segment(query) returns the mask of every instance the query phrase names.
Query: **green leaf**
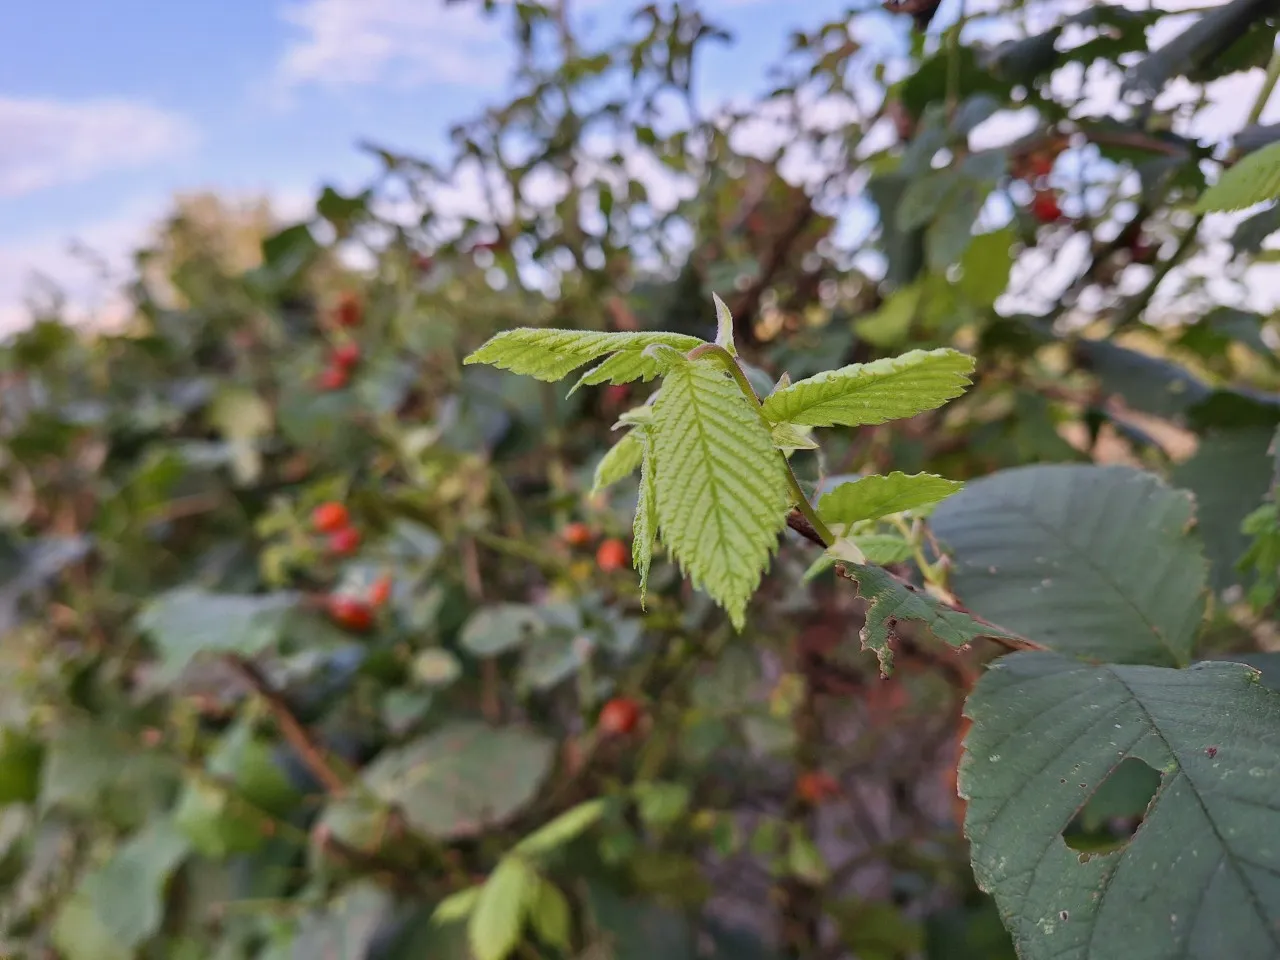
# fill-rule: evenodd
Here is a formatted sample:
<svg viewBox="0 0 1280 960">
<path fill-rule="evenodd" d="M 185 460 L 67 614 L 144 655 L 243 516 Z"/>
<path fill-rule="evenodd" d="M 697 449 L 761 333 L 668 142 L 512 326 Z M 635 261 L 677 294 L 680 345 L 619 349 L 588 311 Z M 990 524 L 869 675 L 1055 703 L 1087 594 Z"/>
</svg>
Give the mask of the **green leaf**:
<svg viewBox="0 0 1280 960">
<path fill-rule="evenodd" d="M 297 604 L 298 595 L 290 592 L 261 595 L 214 594 L 197 588 L 182 587 L 161 595 L 150 602 L 138 616 L 138 627 L 153 639 L 164 662 L 159 675 L 166 680 L 175 679 L 193 658 L 202 653 L 235 653 L 252 656 L 270 647 L 279 640 L 288 616 Z"/>
<path fill-rule="evenodd" d="M 78 890 L 64 901 L 53 924 L 52 933 L 52 942 L 62 956 L 68 960 L 134 960 L 134 951 L 120 943 L 114 933 L 103 923 L 88 896 L 83 890 Z"/>
<path fill-rule="evenodd" d="M 930 505 L 943 500 L 963 487 L 963 483 L 928 474 L 907 475 L 896 471 L 887 475 L 867 477 L 839 485 L 821 498 L 818 507 L 819 516 L 828 524 L 846 526 Z"/>
<path fill-rule="evenodd" d="M 374 882 L 363 881 L 345 890 L 325 911 L 306 916 L 300 926 L 300 932 L 292 945 L 291 960 L 317 960 L 321 958 L 358 958 L 371 956 L 380 934 L 392 920 L 395 905 L 391 896 Z"/>
<path fill-rule="evenodd" d="M 983 307 L 990 307 L 1007 287 L 1013 261 L 1012 249 L 1016 239 L 1016 232 L 1012 226 L 994 232 L 974 237 L 961 262 L 963 272 L 958 284 L 960 289 L 968 299 L 976 305 Z"/>
<path fill-rule="evenodd" d="M 275 761 L 269 741 L 255 737 L 249 723 L 239 722 L 222 736 L 206 762 L 209 772 L 223 781 L 234 785 L 239 793 L 255 806 L 272 813 L 283 814 L 290 812 L 300 798 L 281 768 Z"/>
<path fill-rule="evenodd" d="M 232 854 L 252 852 L 262 846 L 271 826 L 270 820 L 245 800 L 232 796 L 226 788 L 201 781 L 190 780 L 186 783 L 174 809 L 173 822 L 194 848 L 210 859 L 223 859 Z"/>
<path fill-rule="evenodd" d="M 418 653 L 413 659 L 413 675 L 421 684 L 433 688 L 442 688 L 451 685 L 462 674 L 462 666 L 457 657 L 448 650 L 441 648 L 429 648 Z"/>
<path fill-rule="evenodd" d="M 108 862 L 85 878 L 82 891 L 92 905 L 100 923 L 125 947 L 133 949 L 151 938 L 159 931 L 164 917 L 165 891 L 170 877 L 189 853 L 190 846 L 185 837 L 166 819 L 149 824 L 119 847 Z"/>
<path fill-rule="evenodd" d="M 644 450 L 636 509 L 633 521 L 633 532 L 632 551 L 633 566 L 639 574 L 641 606 L 645 607 L 648 581 L 654 545 L 658 539 L 658 521 L 655 479 L 653 465 L 652 442 L 646 435 L 643 441 Z"/>
<path fill-rule="evenodd" d="M 664 542 L 689 578 L 725 609 L 738 630 L 744 625 L 746 603 L 754 592 L 778 542 L 789 506 L 786 469 L 765 422 L 731 377 L 714 359 L 699 360 L 678 365 L 667 376 L 654 407 L 649 442 L 657 520 Z"/>
<path fill-rule="evenodd" d="M 15 803 L 30 803 L 39 796 L 41 771 L 45 753 L 45 747 L 42 741 L 20 730 L 5 727 L 0 733 L 0 808 Z"/>
<path fill-rule="evenodd" d="M 544 856 L 572 841 L 596 824 L 604 814 L 606 807 L 604 799 L 596 799 L 584 802 L 566 811 L 545 824 L 522 840 L 515 848 L 516 852 L 534 858 Z"/>
<path fill-rule="evenodd" d="M 851 537 L 852 541 L 864 555 L 868 563 L 876 565 L 885 565 L 903 562 L 911 557 L 914 551 L 911 544 L 900 536 L 892 534 L 866 534 Z"/>
<path fill-rule="evenodd" d="M 1275 143 L 1248 154 L 1237 163 L 1223 172 L 1219 180 L 1202 194 L 1196 206 L 1196 212 L 1237 211 L 1259 203 L 1280 198 L 1280 143 Z"/>
<path fill-rule="evenodd" d="M 924 288 L 924 283 L 915 283 L 894 292 L 875 312 L 857 319 L 852 323 L 859 338 L 873 345 L 884 348 L 894 348 L 905 342 L 920 305 Z"/>
<path fill-rule="evenodd" d="M 645 825 L 651 827 L 667 826 L 676 821 L 687 811 L 691 798 L 690 790 L 684 783 L 663 781 L 638 783 L 633 787 L 639 816 Z"/>
<path fill-rule="evenodd" d="M 468 938 L 475 960 L 505 960 L 519 944 L 525 919 L 540 893 L 541 880 L 528 863 L 518 856 L 508 856 L 502 860 L 483 886 L 478 900 L 470 916 L 468 927 Z"/>
<path fill-rule="evenodd" d="M 479 900 L 483 886 L 474 886 L 451 894 L 438 904 L 432 914 L 432 922 L 438 924 L 446 924 L 464 919 L 471 914 Z"/>
<path fill-rule="evenodd" d="M 857 582 L 860 596 L 869 603 L 860 637 L 863 649 L 873 651 L 877 656 L 882 674 L 889 675 L 894 657 L 889 641 L 895 636 L 897 624 L 903 620 L 919 621 L 937 640 L 954 647 L 962 647 L 980 637 L 1019 638 L 993 625 L 979 623 L 966 614 L 945 606 L 929 594 L 909 587 L 882 568 L 868 565 L 845 564 L 845 575 Z"/>
<path fill-rule="evenodd" d="M 774 444 L 786 454 L 801 449 L 818 449 L 818 443 L 812 439 L 811 428 L 796 425 L 791 423 L 783 422 L 772 425 L 771 433 Z"/>
<path fill-rule="evenodd" d="M 1056 958 L 1257 957 L 1280 955 L 1280 843 L 1280 696 L 1260 685 L 1256 671 L 1236 664 L 1202 663 L 1183 670 L 1142 666 L 1090 665 L 1050 653 L 1021 653 L 1000 659 L 980 681 L 965 707 L 972 722 L 959 775 L 959 793 L 968 800 L 966 826 L 978 885 L 993 894 L 1023 960 Z M 1060 833 L 1119 762 L 1131 756 L 1162 773 L 1162 782 L 1140 828 L 1122 849 L 1088 857 L 1068 848 Z"/>
<path fill-rule="evenodd" d="M 1248 585 L 1252 578 L 1244 576 L 1235 566 L 1249 548 L 1252 539 L 1241 531 L 1242 522 L 1258 505 L 1271 487 L 1272 465 L 1267 455 L 1273 432 L 1267 429 L 1247 428 L 1215 431 L 1202 438 L 1194 456 L 1175 467 L 1170 476 L 1171 484 L 1193 492 L 1197 525 L 1210 565 L 1210 584 L 1218 592 L 1236 584 Z"/>
<path fill-rule="evenodd" d="M 717 318 L 717 336 L 715 342 L 722 347 L 732 356 L 737 356 L 736 347 L 734 341 L 733 317 L 728 307 L 718 295 L 714 293 L 712 295 L 715 306 Z"/>
<path fill-rule="evenodd" d="M 232 465 L 236 481 L 242 485 L 254 482 L 261 472 L 262 456 L 258 448 L 259 441 L 270 433 L 273 427 L 274 419 L 271 407 L 252 389 L 227 385 L 214 396 L 206 414 L 208 422 L 232 448 Z"/>
<path fill-rule="evenodd" d="M 473 836 L 507 821 L 531 801 L 549 773 L 554 756 L 554 744 L 545 737 L 518 726 L 492 727 L 480 722 L 458 721 L 400 747 L 384 750 L 361 774 L 365 786 L 376 798 L 399 807 L 412 828 L 438 840 Z"/>
<path fill-rule="evenodd" d="M 949 348 L 928 351 L 914 350 L 900 356 L 823 372 L 774 393 L 764 401 L 764 413 L 771 422 L 787 421 L 815 426 L 850 426 L 879 424 L 890 420 L 908 417 L 933 409 L 962 394 L 970 382 L 968 376 L 974 369 L 974 359 Z"/>
<path fill-rule="evenodd" d="M 653 345 L 665 345 L 685 353 L 704 342 L 695 337 L 671 333 L 600 332 L 530 328 L 516 328 L 497 334 L 464 360 L 465 364 L 483 363 L 546 381 L 559 380 L 575 369 L 599 357 L 620 352 L 634 355 L 603 374 L 598 370 L 583 378 L 583 383 L 627 382 L 613 379 L 623 371 L 652 370 L 650 377 L 660 371 L 663 362 L 660 357 L 640 358 L 641 352 Z M 628 375 L 626 379 L 635 379 L 640 374 Z"/>
<path fill-rule="evenodd" d="M 493 657 L 517 648 L 544 630 L 545 625 L 535 608 L 525 604 L 502 603 L 480 609 L 468 619 L 459 636 L 459 645 L 475 657 Z"/>
<path fill-rule="evenodd" d="M 642 439 L 633 431 L 627 432 L 608 450 L 595 469 L 592 494 L 601 491 L 629 476 L 641 466 L 644 452 Z"/>
<path fill-rule="evenodd" d="M 809 884 L 817 886 L 826 882 L 830 875 L 830 869 L 814 842 L 807 836 L 802 827 L 797 827 L 790 832 L 787 856 L 787 869 L 790 874 Z"/>
<path fill-rule="evenodd" d="M 550 946 L 566 951 L 570 950 L 572 935 L 572 923 L 570 906 L 563 892 L 554 884 L 544 879 L 541 883 L 530 913 L 533 928 L 541 941 Z"/>
<path fill-rule="evenodd" d="M 607 383 L 618 385 L 636 381 L 647 382 L 666 372 L 674 361 L 684 354 L 665 349 L 659 350 L 621 350 L 584 373 L 569 392 L 570 396 L 583 386 Z"/>
<path fill-rule="evenodd" d="M 931 528 L 955 553 L 951 587 L 972 611 L 1059 652 L 1114 662 L 1178 665 L 1187 663 L 1204 612 L 1206 567 L 1199 544 L 1189 533 L 1194 505 L 1187 494 L 1167 488 L 1153 475 L 1122 466 L 1050 465 L 1010 469 L 971 483 L 933 512 Z"/>
</svg>

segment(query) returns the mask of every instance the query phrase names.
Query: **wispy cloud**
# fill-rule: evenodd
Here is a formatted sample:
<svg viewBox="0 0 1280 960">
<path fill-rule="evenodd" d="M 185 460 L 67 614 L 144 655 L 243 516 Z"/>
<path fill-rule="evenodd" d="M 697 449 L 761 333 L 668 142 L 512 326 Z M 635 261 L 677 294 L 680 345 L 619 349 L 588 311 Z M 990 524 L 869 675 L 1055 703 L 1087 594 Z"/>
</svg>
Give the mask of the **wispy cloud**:
<svg viewBox="0 0 1280 960">
<path fill-rule="evenodd" d="M 87 180 L 108 171 L 141 166 L 172 156 L 191 146 L 198 139 L 194 126 L 181 116 L 141 103 L 116 99 L 70 101 L 0 97 L 0 198 L 19 196 L 57 185 Z"/>
<path fill-rule="evenodd" d="M 287 85 L 315 84 L 329 86 L 384 84 L 415 86 L 431 82 L 450 82 L 493 86 L 503 78 L 510 56 L 504 42 L 502 20 L 484 16 L 476 3 L 447 5 L 443 0 L 295 0 L 284 8 L 281 16 L 300 33 L 285 51 L 279 67 L 281 80 Z"/>
</svg>

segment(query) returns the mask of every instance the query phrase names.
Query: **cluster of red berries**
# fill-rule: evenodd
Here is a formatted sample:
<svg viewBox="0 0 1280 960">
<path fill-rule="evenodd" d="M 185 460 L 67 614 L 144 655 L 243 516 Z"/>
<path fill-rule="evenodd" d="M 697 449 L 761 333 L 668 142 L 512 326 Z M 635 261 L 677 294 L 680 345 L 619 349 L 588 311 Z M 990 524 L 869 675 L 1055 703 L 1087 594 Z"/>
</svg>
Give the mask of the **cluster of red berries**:
<svg viewBox="0 0 1280 960">
<path fill-rule="evenodd" d="M 372 628 L 376 615 L 376 610 L 387 602 L 390 596 L 392 583 L 390 576 L 384 576 L 374 582 L 365 597 L 346 594 L 335 594 L 328 597 L 326 603 L 327 612 L 334 622 L 351 632 L 364 632 Z"/>
<path fill-rule="evenodd" d="M 606 538 L 599 545 L 596 551 L 596 566 L 603 571 L 610 572 L 623 569 L 629 565 L 631 557 L 629 549 L 622 540 L 615 538 Z M 594 538 L 594 533 L 586 523 L 574 522 L 565 526 L 562 531 L 562 537 L 571 547 L 580 548 L 588 546 Z"/>
<path fill-rule="evenodd" d="M 334 346 L 329 356 L 328 365 L 320 375 L 319 384 L 320 388 L 327 391 L 342 389 L 348 384 L 353 369 L 359 362 L 361 355 L 360 346 L 353 341 L 348 340 Z M 341 329 L 349 330 L 360 325 L 363 313 L 361 302 L 356 294 L 347 291 L 340 299 L 333 313 L 333 321 L 335 326 Z"/>
<path fill-rule="evenodd" d="M 336 556 L 348 556 L 357 550 L 361 541 L 360 533 L 351 522 L 350 514 L 345 505 L 336 501 L 328 501 L 317 506 L 312 514 L 312 527 L 318 533 L 326 535 L 329 554 Z"/>
</svg>

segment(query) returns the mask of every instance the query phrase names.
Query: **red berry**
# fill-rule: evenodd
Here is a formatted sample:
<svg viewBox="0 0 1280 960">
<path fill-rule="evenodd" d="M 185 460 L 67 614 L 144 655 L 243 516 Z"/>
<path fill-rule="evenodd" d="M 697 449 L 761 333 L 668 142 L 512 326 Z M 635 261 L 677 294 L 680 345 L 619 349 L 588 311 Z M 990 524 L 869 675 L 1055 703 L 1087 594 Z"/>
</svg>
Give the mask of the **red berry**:
<svg viewBox="0 0 1280 960">
<path fill-rule="evenodd" d="M 628 734 L 636 727 L 641 715 L 641 707 L 636 700 L 625 697 L 617 697 L 608 701 L 601 710 L 598 721 L 599 730 L 609 737 Z"/>
<path fill-rule="evenodd" d="M 1054 156 L 1042 153 L 1036 153 L 1031 155 L 1028 162 L 1028 167 L 1031 174 L 1036 177 L 1048 176 L 1053 170 L 1055 163 Z"/>
<path fill-rule="evenodd" d="M 1131 258 L 1133 262 L 1143 264 L 1150 264 L 1156 259 L 1158 252 L 1158 246 L 1143 240 L 1139 240 L 1130 247 Z"/>
<path fill-rule="evenodd" d="M 601 543 L 597 551 L 596 558 L 597 566 L 603 571 L 610 572 L 624 568 L 629 563 L 630 554 L 625 544 L 620 539 L 610 538 Z"/>
<path fill-rule="evenodd" d="M 796 792 L 800 799 L 809 804 L 814 806 L 822 804 L 841 793 L 838 781 L 826 771 L 809 771 L 804 773 L 796 781 Z"/>
<path fill-rule="evenodd" d="M 360 349 L 358 344 L 351 342 L 346 342 L 335 347 L 331 356 L 332 363 L 339 368 L 349 369 L 358 363 L 360 358 Z"/>
<path fill-rule="evenodd" d="M 344 556 L 353 553 L 358 549 L 361 539 L 359 531 L 353 527 L 347 526 L 330 533 L 328 541 L 329 550 L 333 555 Z"/>
<path fill-rule="evenodd" d="M 332 533 L 349 526 L 350 522 L 349 512 L 343 503 L 335 501 L 328 501 L 317 506 L 312 513 L 311 519 L 313 528 L 318 532 L 325 533 Z"/>
<path fill-rule="evenodd" d="M 348 328 L 357 326 L 361 323 L 363 310 L 359 297 L 354 292 L 346 292 L 340 297 L 334 313 L 334 319 L 339 326 Z"/>
<path fill-rule="evenodd" d="M 1062 211 L 1055 193 L 1050 190 L 1043 190 L 1037 192 L 1032 202 L 1031 209 L 1034 216 L 1043 224 L 1051 224 L 1062 218 Z"/>
<path fill-rule="evenodd" d="M 372 607 L 364 601 L 350 596 L 334 595 L 329 598 L 327 606 L 329 615 L 338 624 L 346 629 L 357 632 L 367 631 L 372 625 L 374 621 L 374 615 Z"/>
<path fill-rule="evenodd" d="M 590 529 L 585 523 L 577 522 L 566 524 L 562 531 L 562 537 L 570 546 L 581 547 L 587 545 L 593 536 Z"/>
<path fill-rule="evenodd" d="M 376 607 L 381 606 L 386 603 L 390 596 L 392 588 L 392 578 L 389 576 L 383 576 L 374 582 L 370 589 L 369 596 L 369 602 Z"/>
<path fill-rule="evenodd" d="M 320 376 L 319 381 L 320 388 L 327 391 L 332 391 L 341 389 L 347 385 L 350 376 L 346 369 L 336 366 L 332 366 L 325 369 Z"/>
</svg>

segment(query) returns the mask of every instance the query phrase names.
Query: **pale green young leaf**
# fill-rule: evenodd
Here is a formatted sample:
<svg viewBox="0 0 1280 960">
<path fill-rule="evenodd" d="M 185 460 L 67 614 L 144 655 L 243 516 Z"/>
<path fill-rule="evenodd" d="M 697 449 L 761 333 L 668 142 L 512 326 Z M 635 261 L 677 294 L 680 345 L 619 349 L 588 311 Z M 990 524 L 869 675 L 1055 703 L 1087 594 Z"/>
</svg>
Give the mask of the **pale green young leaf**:
<svg viewBox="0 0 1280 960">
<path fill-rule="evenodd" d="M 974 370 L 974 358 L 950 349 L 915 350 L 899 356 L 822 372 L 770 395 L 763 403 L 765 416 L 772 422 L 789 422 L 815 426 L 851 426 L 879 424 L 890 420 L 908 417 L 933 409 L 962 394 L 970 382 L 968 375 Z"/>
<path fill-rule="evenodd" d="M 896 471 L 884 476 L 870 476 L 839 485 L 821 498 L 818 505 L 819 516 L 829 525 L 845 527 L 863 521 L 872 520 L 939 502 L 959 490 L 963 483 L 928 474 L 907 475 Z"/>
<path fill-rule="evenodd" d="M 898 535 L 875 533 L 854 536 L 850 538 L 866 557 L 868 564 L 885 565 L 904 562 L 913 555 L 912 544 Z"/>
<path fill-rule="evenodd" d="M 640 484 L 633 524 L 633 540 L 632 545 L 633 565 L 639 574 L 642 609 L 645 604 L 649 571 L 651 566 L 653 546 L 658 537 L 658 519 L 652 449 L 653 444 L 647 435 L 642 435 L 642 458 Z"/>
<path fill-rule="evenodd" d="M 639 353 L 652 345 L 664 345 L 685 353 L 704 342 L 697 337 L 661 332 L 601 332 L 531 328 L 516 328 L 497 334 L 464 360 L 465 364 L 483 363 L 546 381 L 559 380 L 575 369 L 600 357 L 618 352 Z M 650 363 L 661 364 L 659 352 L 655 351 Z"/>
<path fill-rule="evenodd" d="M 997 637 L 1017 640 L 1021 638 L 991 624 L 980 623 L 967 614 L 944 605 L 928 594 L 902 582 L 881 567 L 868 565 L 848 564 L 844 570 L 844 575 L 858 583 L 860 596 L 869 603 L 860 637 L 864 649 L 873 651 L 878 658 L 882 674 L 888 675 L 892 669 L 893 654 L 890 643 L 898 623 L 903 620 L 917 621 L 938 640 L 959 649 L 979 637 Z"/>
<path fill-rule="evenodd" d="M 483 889 L 483 886 L 473 886 L 453 893 L 438 903 L 431 916 L 431 922 L 438 925 L 444 925 L 460 921 L 468 917 L 476 907 Z"/>
<path fill-rule="evenodd" d="M 713 298 L 717 316 L 717 332 L 716 343 L 723 348 L 732 356 L 738 355 L 734 341 L 733 324 L 733 317 L 728 307 L 720 297 L 713 293 Z"/>
<path fill-rule="evenodd" d="M 607 383 L 618 385 L 635 381 L 648 382 L 667 371 L 684 353 L 673 350 L 642 350 L 627 349 L 615 353 L 599 364 L 584 373 L 570 391 L 570 396 L 583 386 Z M 694 346 L 701 341 L 694 341 Z"/>
<path fill-rule="evenodd" d="M 1248 154 L 1233 166 L 1225 170 L 1219 180 L 1203 193 L 1196 207 L 1197 212 L 1203 213 L 1241 210 L 1259 203 L 1280 198 L 1280 143 L 1273 144 Z"/>
<path fill-rule="evenodd" d="M 649 436 L 656 514 L 663 541 L 693 583 L 726 609 L 737 629 L 744 625 L 746 603 L 755 590 L 777 544 L 790 505 L 784 461 L 775 448 L 770 430 L 752 401 L 747 399 L 727 372 L 714 359 L 701 359 L 676 366 L 667 376 L 655 406 Z"/>
<path fill-rule="evenodd" d="M 791 423 L 781 422 L 773 425 L 771 432 L 775 444 L 779 449 L 789 453 L 801 449 L 815 449 L 819 446 L 811 437 L 811 428 L 800 426 Z"/>
<path fill-rule="evenodd" d="M 632 432 L 627 432 L 606 453 L 595 469 L 592 493 L 601 491 L 632 474 L 640 466 L 643 455 L 643 442 Z"/>
<path fill-rule="evenodd" d="M 597 798 L 577 805 L 569 809 L 524 838 L 515 848 L 517 852 L 530 857 L 540 857 L 572 841 L 600 820 L 606 809 L 605 800 Z"/>
<path fill-rule="evenodd" d="M 540 884 L 536 898 L 531 907 L 531 918 L 533 927 L 542 942 L 557 949 L 568 951 L 571 945 L 572 933 L 571 911 L 567 898 L 556 885 L 544 879 Z"/>
<path fill-rule="evenodd" d="M 509 855 L 501 861 L 485 883 L 469 917 L 468 938 L 475 960 L 505 960 L 519 944 L 525 920 L 539 893 L 541 878 L 523 858 Z"/>
</svg>

